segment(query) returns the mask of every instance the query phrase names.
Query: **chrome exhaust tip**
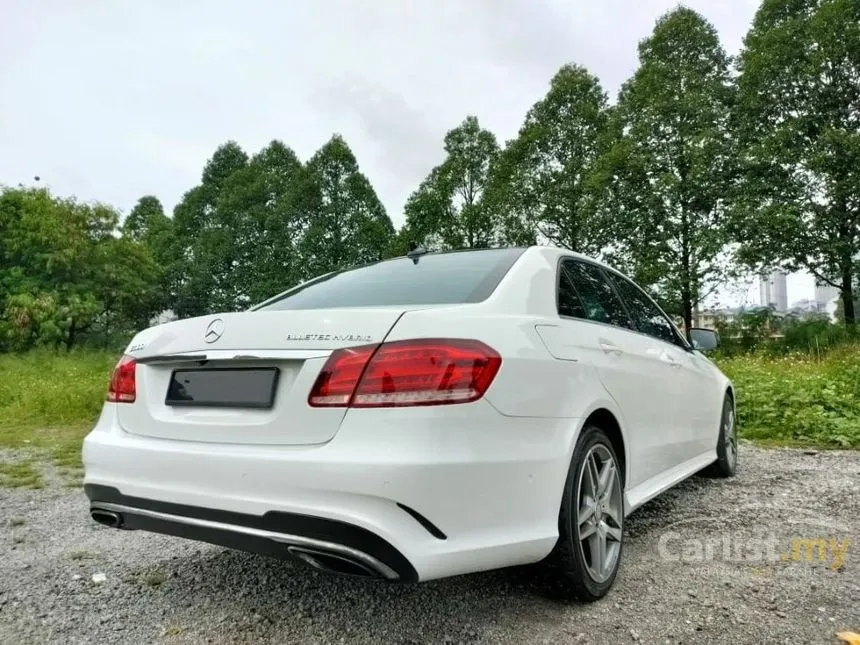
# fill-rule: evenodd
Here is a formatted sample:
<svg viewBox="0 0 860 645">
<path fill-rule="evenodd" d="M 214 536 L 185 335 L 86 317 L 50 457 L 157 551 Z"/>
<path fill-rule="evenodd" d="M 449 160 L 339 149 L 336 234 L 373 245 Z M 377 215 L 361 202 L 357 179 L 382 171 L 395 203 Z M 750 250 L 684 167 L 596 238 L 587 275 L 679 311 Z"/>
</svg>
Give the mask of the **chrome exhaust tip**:
<svg viewBox="0 0 860 645">
<path fill-rule="evenodd" d="M 304 547 L 290 546 L 287 549 L 290 554 L 319 571 L 333 574 L 354 577 L 380 579 L 385 577 L 382 572 L 378 571 L 359 561 L 342 555 Z"/>
<path fill-rule="evenodd" d="M 94 508 L 96 509 L 91 509 L 90 513 L 93 520 L 105 526 L 118 529 L 122 527 L 123 521 L 122 515 L 118 513 L 110 511 Z"/>
</svg>

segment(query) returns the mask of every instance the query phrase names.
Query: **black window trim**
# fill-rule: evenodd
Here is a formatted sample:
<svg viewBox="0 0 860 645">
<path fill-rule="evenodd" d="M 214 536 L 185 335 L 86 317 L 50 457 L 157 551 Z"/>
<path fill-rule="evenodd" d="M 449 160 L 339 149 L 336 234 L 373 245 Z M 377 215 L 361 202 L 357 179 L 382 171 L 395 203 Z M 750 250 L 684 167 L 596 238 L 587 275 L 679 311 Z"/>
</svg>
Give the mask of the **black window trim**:
<svg viewBox="0 0 860 645">
<path fill-rule="evenodd" d="M 616 270 L 588 258 L 569 255 L 560 255 L 557 264 L 556 295 L 556 312 L 559 317 L 566 320 L 573 320 L 606 326 L 634 333 L 666 344 L 674 348 L 693 352 L 693 348 L 671 319 L 649 294 L 632 280 Z M 607 283 L 621 303 L 629 322 L 630 326 L 626 327 L 589 319 L 562 315 L 559 309 L 559 297 L 561 282 L 561 275 L 564 270 L 563 263 L 568 260 L 588 264 L 597 268 L 605 277 Z M 638 327 L 635 322 L 635 318 L 630 314 L 630 306 L 618 291 L 613 281 L 609 278 L 610 274 L 614 274 L 629 282 L 641 292 L 645 297 L 669 323 L 679 343 L 672 343 L 664 339 L 642 331 Z M 577 291 L 577 296 L 581 298 Z"/>
</svg>

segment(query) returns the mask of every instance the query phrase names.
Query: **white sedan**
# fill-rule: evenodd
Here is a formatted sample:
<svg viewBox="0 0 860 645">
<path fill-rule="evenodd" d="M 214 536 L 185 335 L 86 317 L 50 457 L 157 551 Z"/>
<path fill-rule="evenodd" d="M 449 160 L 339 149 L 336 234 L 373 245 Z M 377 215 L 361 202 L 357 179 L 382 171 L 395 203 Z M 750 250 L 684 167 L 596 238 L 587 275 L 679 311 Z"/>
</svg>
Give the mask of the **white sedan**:
<svg viewBox="0 0 860 645">
<path fill-rule="evenodd" d="M 620 565 L 626 516 L 649 499 L 703 469 L 717 476 L 733 476 L 737 463 L 733 384 L 699 351 L 717 346 L 714 332 L 691 329 L 692 345 L 646 293 L 621 274 L 600 263 L 557 248 L 533 247 L 438 253 L 417 250 L 404 257 L 321 276 L 244 312 L 203 316 L 155 326 L 137 334 L 116 366 L 100 418 L 84 443 L 85 487 L 93 520 L 114 528 L 147 530 L 274 556 L 290 556 L 328 572 L 410 582 L 540 562 L 577 598 L 594 601 L 609 591 Z"/>
</svg>

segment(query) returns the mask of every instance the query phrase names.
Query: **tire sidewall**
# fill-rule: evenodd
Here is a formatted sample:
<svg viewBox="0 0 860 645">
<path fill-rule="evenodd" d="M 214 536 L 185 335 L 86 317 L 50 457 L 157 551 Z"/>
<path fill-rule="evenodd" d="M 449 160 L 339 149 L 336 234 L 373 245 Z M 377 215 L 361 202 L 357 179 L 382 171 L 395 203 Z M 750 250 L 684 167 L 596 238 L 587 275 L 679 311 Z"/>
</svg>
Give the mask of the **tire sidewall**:
<svg viewBox="0 0 860 645">
<path fill-rule="evenodd" d="M 737 416 L 732 398 L 727 393 L 724 399 L 720 421 L 720 428 L 718 438 L 717 454 L 718 458 L 719 466 L 724 476 L 731 477 L 736 474 L 738 458 L 737 447 Z M 725 426 L 729 412 L 734 413 L 734 426 L 733 430 L 735 439 L 735 456 L 734 460 L 729 460 L 726 450 L 725 439 Z"/>
</svg>

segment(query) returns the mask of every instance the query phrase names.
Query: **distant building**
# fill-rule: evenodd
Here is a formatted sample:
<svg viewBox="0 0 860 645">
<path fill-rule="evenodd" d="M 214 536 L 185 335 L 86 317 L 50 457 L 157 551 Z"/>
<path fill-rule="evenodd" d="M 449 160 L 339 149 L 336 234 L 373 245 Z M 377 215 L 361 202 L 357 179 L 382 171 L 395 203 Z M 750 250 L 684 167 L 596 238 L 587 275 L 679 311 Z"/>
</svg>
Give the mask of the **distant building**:
<svg viewBox="0 0 860 645">
<path fill-rule="evenodd" d="M 818 283 L 815 288 L 815 301 L 824 305 L 830 305 L 840 296 L 840 290 L 830 285 Z"/>
<path fill-rule="evenodd" d="M 841 293 L 839 289 L 830 285 L 816 281 L 814 295 L 815 309 L 820 313 L 824 313 L 830 316 L 831 320 L 835 321 L 838 303 Z"/>
<path fill-rule="evenodd" d="M 774 271 L 769 274 L 760 275 L 760 305 L 767 307 L 772 307 L 779 312 L 784 312 L 788 310 L 787 289 L 787 277 L 785 273 L 781 271 Z"/>
<path fill-rule="evenodd" d="M 725 324 L 734 322 L 738 314 L 743 311 L 741 308 L 725 308 L 717 310 L 705 310 L 696 312 L 693 322 L 694 326 L 707 329 L 716 329 L 719 324 Z"/>
</svg>

